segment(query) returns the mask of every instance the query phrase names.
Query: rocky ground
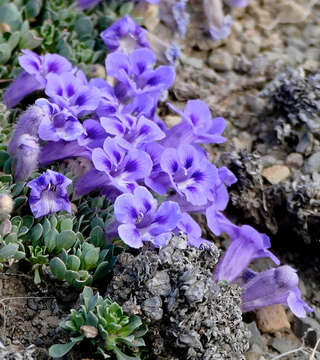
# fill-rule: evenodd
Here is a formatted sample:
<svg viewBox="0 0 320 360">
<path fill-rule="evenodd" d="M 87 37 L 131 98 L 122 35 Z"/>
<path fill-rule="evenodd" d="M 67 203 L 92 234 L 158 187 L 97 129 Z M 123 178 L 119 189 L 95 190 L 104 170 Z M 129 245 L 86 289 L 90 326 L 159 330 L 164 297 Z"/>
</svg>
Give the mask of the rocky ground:
<svg viewBox="0 0 320 360">
<path fill-rule="evenodd" d="M 273 306 L 245 316 L 245 320 L 251 333 L 250 348 L 246 355 L 247 360 L 306 359 L 320 359 L 320 285 L 319 278 L 320 262 L 319 258 L 320 220 L 319 204 L 320 192 L 320 74 L 320 23 L 320 5 L 311 0 L 251 0 L 248 8 L 233 10 L 234 24 L 231 36 L 223 41 L 213 42 L 205 37 L 202 30 L 203 16 L 199 0 L 191 0 L 193 8 L 190 27 L 186 39 L 182 42 L 183 56 L 177 68 L 177 78 L 169 94 L 170 101 L 181 108 L 187 100 L 199 97 L 207 103 L 215 116 L 224 116 L 227 121 L 226 143 L 210 149 L 215 163 L 228 165 L 235 173 L 240 181 L 231 188 L 231 202 L 227 214 L 235 221 L 242 224 L 248 223 L 269 234 L 272 240 L 273 248 L 282 261 L 297 268 L 301 279 L 302 294 L 315 311 L 307 319 L 299 320 L 281 306 Z M 49 288 L 33 287 L 32 281 L 17 275 L 14 270 L 0 277 L 0 309 L 1 321 L 0 344 L 0 358 L 13 358 L 3 344 L 10 340 L 12 345 L 30 345 L 29 338 L 36 339 L 36 349 L 28 347 L 19 355 L 21 359 L 48 358 L 45 349 L 48 336 L 58 341 L 61 334 L 55 330 L 61 316 L 69 311 L 69 302 L 55 301 L 56 295 Z M 165 40 L 170 38 L 170 32 L 161 24 L 150 23 L 151 30 Z M 165 107 L 162 115 L 168 124 L 174 125 L 179 119 Z M 265 260 L 254 265 L 261 270 L 271 266 Z M 223 239 L 216 244 L 225 249 L 227 241 Z M 238 360 L 237 355 L 232 355 L 231 359 Z"/>
</svg>

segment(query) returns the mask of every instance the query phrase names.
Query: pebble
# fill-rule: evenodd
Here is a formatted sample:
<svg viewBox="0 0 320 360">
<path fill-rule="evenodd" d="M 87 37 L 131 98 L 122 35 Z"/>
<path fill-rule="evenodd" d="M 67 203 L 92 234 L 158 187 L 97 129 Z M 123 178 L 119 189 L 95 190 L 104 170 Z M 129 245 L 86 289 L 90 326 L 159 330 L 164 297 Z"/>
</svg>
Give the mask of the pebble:
<svg viewBox="0 0 320 360">
<path fill-rule="evenodd" d="M 286 330 L 290 330 L 290 324 L 283 306 L 279 304 L 277 304 L 258 309 L 256 312 L 257 327 L 264 333 L 275 333 L 279 331 Z"/>
<path fill-rule="evenodd" d="M 295 344 L 289 340 L 284 338 L 277 337 L 273 339 L 272 339 L 269 344 L 276 350 L 280 353 L 284 353 L 294 349 L 297 348 L 297 344 Z"/>
<path fill-rule="evenodd" d="M 253 349 L 256 353 L 257 351 L 252 348 L 255 345 L 261 349 L 265 349 L 265 345 L 264 340 L 257 326 L 255 320 L 247 325 L 249 330 L 251 334 L 249 341 L 251 348 L 252 351 Z"/>
<path fill-rule="evenodd" d="M 292 167 L 301 168 L 303 164 L 304 160 L 302 155 L 298 153 L 292 153 L 288 155 L 286 159 L 286 163 L 287 165 Z"/>
<path fill-rule="evenodd" d="M 252 144 L 253 142 L 252 137 L 249 133 L 245 132 L 241 132 L 238 137 L 234 137 L 233 140 L 234 145 L 237 150 L 248 150 L 250 153 L 252 149 Z"/>
<path fill-rule="evenodd" d="M 311 174 L 314 172 L 319 172 L 320 170 L 320 152 L 317 152 L 313 154 L 307 159 L 304 169 L 304 172 L 310 174 Z"/>
<path fill-rule="evenodd" d="M 266 178 L 271 184 L 277 184 L 282 181 L 286 180 L 290 175 L 290 170 L 287 166 L 283 165 L 273 165 L 262 170 L 262 176 Z"/>
<path fill-rule="evenodd" d="M 228 52 L 219 49 L 217 50 L 212 52 L 208 58 L 208 62 L 209 66 L 213 68 L 214 70 L 223 72 L 232 70 L 233 66 L 233 59 Z"/>
</svg>

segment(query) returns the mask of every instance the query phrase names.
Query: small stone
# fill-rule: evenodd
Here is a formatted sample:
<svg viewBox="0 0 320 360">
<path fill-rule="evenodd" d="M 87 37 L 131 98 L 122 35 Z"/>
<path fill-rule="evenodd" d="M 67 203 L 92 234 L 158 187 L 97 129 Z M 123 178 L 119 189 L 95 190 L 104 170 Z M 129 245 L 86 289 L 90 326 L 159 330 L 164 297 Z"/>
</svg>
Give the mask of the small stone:
<svg viewBox="0 0 320 360">
<path fill-rule="evenodd" d="M 213 68 L 214 70 L 223 72 L 232 70 L 233 64 L 233 60 L 232 56 L 225 51 L 219 49 L 217 50 L 212 52 L 208 59 L 208 62 L 209 66 Z"/>
<path fill-rule="evenodd" d="M 286 180 L 290 175 L 290 171 L 288 167 L 284 165 L 273 165 L 273 166 L 266 168 L 262 170 L 262 176 L 266 178 L 271 184 L 277 184 L 282 181 Z"/>
<path fill-rule="evenodd" d="M 292 153 L 288 155 L 286 159 L 286 164 L 289 166 L 299 168 L 303 165 L 304 160 L 302 155 L 298 153 Z"/>
<path fill-rule="evenodd" d="M 277 163 L 277 159 L 275 158 L 271 155 L 265 155 L 261 157 L 259 161 L 263 168 L 266 167 L 268 167 L 276 164 Z"/>
<path fill-rule="evenodd" d="M 185 64 L 197 69 L 202 69 L 203 67 L 203 60 L 199 58 L 183 56 L 183 54 L 180 58 L 181 61 Z"/>
<path fill-rule="evenodd" d="M 233 37 L 230 37 L 227 42 L 226 47 L 230 53 L 236 55 L 241 54 L 242 50 L 242 43 Z"/>
<path fill-rule="evenodd" d="M 274 333 L 283 330 L 290 330 L 290 324 L 283 306 L 279 304 L 277 304 L 258 309 L 256 312 L 257 325 L 260 330 L 264 333 Z"/>
<path fill-rule="evenodd" d="M 320 336 L 320 326 L 319 322 L 314 319 L 307 317 L 305 318 L 295 318 L 295 322 L 293 324 L 293 330 L 297 337 L 301 338 L 304 337 L 306 345 L 312 347 L 312 348 L 316 345 L 317 341 L 317 340 Z"/>
<path fill-rule="evenodd" d="M 249 330 L 251 334 L 249 341 L 251 348 L 252 351 L 253 349 L 256 353 L 257 351 L 252 348 L 253 346 L 254 345 L 255 345 L 262 349 L 265 349 L 266 346 L 265 345 L 264 340 L 257 326 L 255 320 L 247 325 Z"/>
<path fill-rule="evenodd" d="M 95 338 L 98 334 L 98 329 L 95 327 L 87 325 L 82 325 L 80 329 L 83 335 L 87 338 Z"/>
<path fill-rule="evenodd" d="M 317 152 L 313 154 L 307 159 L 304 169 L 305 172 L 310 174 L 314 172 L 320 172 L 320 152 Z"/>
<path fill-rule="evenodd" d="M 281 354 L 297 348 L 297 344 L 295 344 L 289 340 L 284 338 L 277 337 L 273 339 L 272 339 L 270 343 L 271 346 Z"/>
<path fill-rule="evenodd" d="M 279 11 L 277 15 L 277 21 L 280 23 L 295 23 L 304 21 L 309 15 L 310 14 L 310 10 L 308 7 L 304 7 L 298 4 L 297 4 L 295 0 L 289 0 L 291 1 L 280 2 L 279 5 Z"/>
<path fill-rule="evenodd" d="M 252 138 L 250 134 L 246 132 L 241 132 L 238 137 L 234 137 L 233 140 L 234 145 L 237 150 L 247 150 L 250 152 L 252 148 Z"/>
</svg>

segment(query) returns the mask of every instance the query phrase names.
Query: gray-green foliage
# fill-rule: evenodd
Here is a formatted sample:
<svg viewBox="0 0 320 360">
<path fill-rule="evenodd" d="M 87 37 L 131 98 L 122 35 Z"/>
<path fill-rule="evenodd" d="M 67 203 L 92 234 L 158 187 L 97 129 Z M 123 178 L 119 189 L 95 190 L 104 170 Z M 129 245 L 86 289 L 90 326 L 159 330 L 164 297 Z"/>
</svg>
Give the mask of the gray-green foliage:
<svg viewBox="0 0 320 360">
<path fill-rule="evenodd" d="M 105 359 L 110 358 L 112 353 L 116 356 L 117 360 L 136 360 L 140 358 L 139 348 L 145 346 L 143 337 L 147 331 L 147 327 L 143 325 L 141 319 L 135 315 L 129 317 L 124 314 L 122 308 L 108 297 L 102 298 L 99 293 L 93 294 L 93 290 L 89 287 L 85 287 L 80 297 L 81 301 L 81 308 L 78 310 L 72 309 L 68 320 L 59 325 L 64 329 L 71 332 L 71 341 L 67 344 L 57 344 L 52 346 L 49 350 L 49 355 L 54 358 L 58 358 L 63 356 L 69 352 L 75 344 L 79 343 L 87 338 L 99 354 Z"/>
</svg>

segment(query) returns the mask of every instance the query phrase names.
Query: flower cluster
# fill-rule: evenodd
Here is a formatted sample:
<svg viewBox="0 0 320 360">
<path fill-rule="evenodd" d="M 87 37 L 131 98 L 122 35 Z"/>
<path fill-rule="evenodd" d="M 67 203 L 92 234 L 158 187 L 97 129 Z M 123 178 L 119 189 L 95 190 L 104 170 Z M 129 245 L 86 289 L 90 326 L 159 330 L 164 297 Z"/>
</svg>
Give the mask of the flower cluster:
<svg viewBox="0 0 320 360">
<path fill-rule="evenodd" d="M 217 168 L 210 160 L 202 145 L 207 143 L 218 144 L 226 140 L 222 135 L 226 125 L 222 117 L 212 118 L 209 108 L 200 100 L 188 101 L 183 111 L 170 105 L 171 109 L 180 115 L 182 122 L 168 129 L 156 112 L 160 97 L 174 82 L 175 72 L 173 67 L 164 65 L 155 67 L 156 57 L 148 46 L 144 34 L 127 15 L 121 22 L 113 25 L 102 34 L 107 46 L 112 51 L 106 58 L 106 73 L 113 78 L 112 85 L 103 79 L 97 78 L 88 81 L 83 73 L 59 56 L 49 54 L 41 57 L 31 52 L 25 52 L 20 61 L 30 79 L 43 88 L 47 98 L 41 98 L 22 115 L 9 145 L 9 151 L 17 164 L 16 175 L 24 181 L 38 164 L 40 168 L 58 160 L 80 156 L 89 160 L 91 168 L 76 180 L 74 186 L 74 195 L 78 197 L 97 190 L 114 204 L 114 221 L 106 231 L 111 240 L 118 237 L 131 248 L 141 248 L 146 241 L 156 247 L 164 247 L 172 233 L 184 232 L 190 246 L 207 246 L 208 241 L 201 238 L 201 229 L 191 214 L 205 215 L 209 229 L 218 237 L 223 232 L 228 234 L 231 239 L 231 244 L 219 264 L 214 275 L 216 281 L 226 280 L 239 283 L 243 288 L 243 311 L 278 302 L 287 304 L 299 316 L 304 316 L 306 312 L 312 310 L 302 301 L 297 285 L 297 277 L 293 269 L 284 265 L 257 275 L 247 268 L 252 260 L 269 256 L 278 266 L 280 261 L 269 251 L 270 239 L 247 225 L 238 226 L 230 222 L 223 214 L 229 200 L 227 187 L 236 182 L 234 174 L 225 167 Z M 36 217 L 63 210 L 71 211 L 66 188 L 71 181 L 60 174 L 48 170 L 43 175 L 27 184 L 31 188 L 30 203 L 31 209 Z M 12 89 L 22 80 L 18 78 L 5 95 L 7 102 L 12 104 Z M 32 154 L 33 161 L 28 160 Z"/>
</svg>

